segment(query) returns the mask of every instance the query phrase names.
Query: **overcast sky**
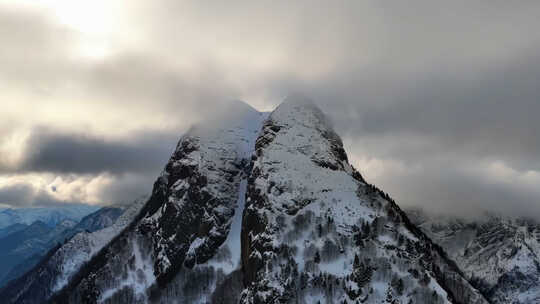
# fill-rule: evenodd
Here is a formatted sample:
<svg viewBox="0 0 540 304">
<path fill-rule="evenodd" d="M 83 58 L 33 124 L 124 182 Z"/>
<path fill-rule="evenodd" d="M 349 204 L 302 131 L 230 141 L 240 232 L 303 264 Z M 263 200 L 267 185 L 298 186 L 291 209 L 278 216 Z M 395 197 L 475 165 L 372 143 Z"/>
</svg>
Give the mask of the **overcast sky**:
<svg viewBox="0 0 540 304">
<path fill-rule="evenodd" d="M 100 204 L 125 202 L 149 191 L 183 131 L 227 100 L 241 99 L 260 110 L 271 110 L 289 93 L 300 93 L 315 100 L 330 117 L 345 141 L 351 161 L 367 179 L 392 195 L 401 206 L 422 206 L 428 210 L 462 214 L 477 214 L 486 210 L 514 214 L 540 216 L 540 70 L 540 1 L 439 1 L 229 1 L 211 2 L 194 1 L 42 0 L 0 1 L 0 205 L 18 207 L 77 202 Z"/>
</svg>

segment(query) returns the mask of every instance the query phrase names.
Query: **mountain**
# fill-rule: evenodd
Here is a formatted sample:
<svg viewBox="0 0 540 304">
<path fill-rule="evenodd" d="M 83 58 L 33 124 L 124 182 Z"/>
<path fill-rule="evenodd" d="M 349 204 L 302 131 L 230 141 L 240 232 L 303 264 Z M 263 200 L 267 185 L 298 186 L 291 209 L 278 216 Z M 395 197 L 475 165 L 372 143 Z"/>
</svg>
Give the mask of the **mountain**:
<svg viewBox="0 0 540 304">
<path fill-rule="evenodd" d="M 4 228 L 17 223 L 29 225 L 37 221 L 41 221 L 51 227 L 55 226 L 59 223 L 66 219 L 78 222 L 85 216 L 99 209 L 99 206 L 95 206 L 79 204 L 66 204 L 65 206 L 51 207 L 22 208 L 14 209 L 5 209 L 0 212 L 0 228 Z"/>
<path fill-rule="evenodd" d="M 510 303 L 515 304 L 540 303 L 540 223 L 534 220 L 522 218 L 509 218 L 492 215 L 487 216 L 481 219 L 466 219 L 454 217 L 430 215 L 420 210 L 411 210 L 409 213 L 412 220 L 428 235 L 445 249 L 452 259 L 456 261 L 467 277 L 477 285 L 487 296 L 491 303 Z"/>
<path fill-rule="evenodd" d="M 348 162 L 341 140 L 319 109 L 308 103 L 285 103 L 278 107 L 265 123 L 256 144 L 251 172 L 248 183 L 242 233 L 242 257 L 245 288 L 241 298 L 241 303 L 306 302 L 359 302 L 379 303 L 384 301 L 392 303 L 485 303 L 484 299 L 461 275 L 457 268 L 438 247 L 412 225 L 398 206 L 384 193 L 366 182 Z"/>
<path fill-rule="evenodd" d="M 77 224 L 69 220 L 64 220 L 55 227 L 51 227 L 40 221 L 37 221 L 28 226 L 22 225 L 23 229 L 17 230 L 1 238 L 0 239 L 0 287 L 16 273 L 27 270 L 33 266 L 39 259 L 39 257 L 46 253 L 64 234 Z M 22 224 L 13 224 L 17 226 Z M 26 263 L 22 264 L 23 260 Z"/>
<path fill-rule="evenodd" d="M 36 221 L 26 228 L 6 236 L 0 239 L 0 279 L 16 265 L 26 258 L 38 252 L 45 252 L 49 249 L 46 247 L 53 229 L 41 221 Z"/>
<path fill-rule="evenodd" d="M 5 303 L 43 303 L 55 292 L 62 288 L 79 268 L 129 224 L 138 213 L 146 199 L 142 198 L 129 205 L 121 207 L 126 209 L 105 207 L 86 217 L 72 229 L 78 232 L 64 244 L 55 246 L 41 259 L 32 264 L 29 270 L 11 277 L 17 278 L 8 283 L 0 292 L 0 298 L 5 299 Z"/>
<path fill-rule="evenodd" d="M 124 211 L 124 209 L 116 207 L 103 207 L 95 212 L 84 217 L 74 228 L 77 232 L 82 231 L 94 232 L 95 231 L 111 226 Z"/>
<path fill-rule="evenodd" d="M 15 224 L 4 228 L 16 231 L 0 239 L 1 246 L 0 251 L 0 287 L 12 280 L 20 276 L 37 264 L 46 253 L 58 243 L 63 243 L 78 233 L 83 231 L 92 232 L 110 226 L 124 210 L 112 207 L 103 207 L 97 211 L 86 216 L 78 223 L 69 219 L 65 219 L 58 223 L 56 226 L 52 227 L 40 221 L 35 222 L 29 226 L 22 224 Z M 21 226 L 24 228 L 17 231 Z"/>
<path fill-rule="evenodd" d="M 22 261 L 17 264 L 13 267 L 4 275 L 0 281 L 0 289 L 2 288 L 11 281 L 15 279 L 20 277 L 29 271 L 34 267 L 46 256 L 48 251 L 43 251 L 45 252 L 36 253 L 26 258 Z"/>
<path fill-rule="evenodd" d="M 0 231 L 0 238 L 2 238 L 10 234 L 24 229 L 28 227 L 28 225 L 24 224 L 16 223 L 3 228 L 1 228 Z"/>
<path fill-rule="evenodd" d="M 341 140 L 319 109 L 305 99 L 288 99 L 271 113 L 260 113 L 245 104 L 236 103 L 224 114 L 207 123 L 193 128 L 182 137 L 164 170 L 155 183 L 152 193 L 140 211 L 125 228 L 64 282 L 70 281 L 50 299 L 54 303 L 334 303 L 488 303 L 480 292 L 475 289 L 440 247 L 409 221 L 407 215 L 382 191 L 366 182 L 348 162 Z M 0 294 L 3 299 L 18 303 L 35 303 L 37 289 L 28 288 L 28 282 L 21 278 L 18 285 L 5 288 Z M 52 254 L 39 266 L 54 265 Z M 33 282 L 41 280 L 39 271 L 34 274 Z M 46 275 L 44 285 L 52 280 Z"/>
<path fill-rule="evenodd" d="M 69 220 L 64 220 L 54 227 L 51 227 L 40 221 L 37 221 L 28 226 L 22 225 L 24 228 L 11 233 L 1 238 L 0 239 L 0 287 L 3 285 L 16 274 L 29 269 L 52 247 L 65 235 L 77 224 Z M 17 226 L 22 224 L 13 224 Z"/>
</svg>

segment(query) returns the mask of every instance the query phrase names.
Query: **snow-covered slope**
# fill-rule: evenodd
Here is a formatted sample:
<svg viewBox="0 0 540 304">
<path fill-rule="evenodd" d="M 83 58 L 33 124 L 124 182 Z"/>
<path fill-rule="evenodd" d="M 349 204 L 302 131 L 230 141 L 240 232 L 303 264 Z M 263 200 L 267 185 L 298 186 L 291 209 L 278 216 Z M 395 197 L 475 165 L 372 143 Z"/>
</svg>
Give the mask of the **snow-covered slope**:
<svg viewBox="0 0 540 304">
<path fill-rule="evenodd" d="M 118 208 L 105 207 L 84 218 L 71 230 L 69 242 L 53 247 L 37 266 L 21 277 L 9 283 L 5 288 L 0 291 L 0 298 L 4 299 L 4 303 L 42 303 L 54 293 L 66 285 L 69 280 L 81 267 L 86 262 L 125 228 L 136 216 L 145 202 L 147 198 L 139 198 L 123 211 Z M 114 219 L 114 223 L 110 222 Z"/>
<path fill-rule="evenodd" d="M 217 117 L 207 124 L 194 127 L 181 138 L 176 149 L 161 175 L 155 183 L 152 195 L 135 221 L 108 246 L 97 255 L 88 266 L 83 268 L 58 297 L 57 301 L 65 300 L 69 302 L 123 302 L 145 302 L 150 298 L 159 298 L 166 302 L 173 296 L 181 303 L 191 303 L 205 295 L 211 295 L 211 291 L 193 294 L 169 294 L 167 287 L 181 282 L 189 270 L 197 271 L 196 266 L 212 259 L 211 263 L 221 264 L 219 275 L 212 266 L 212 278 L 206 288 L 215 288 L 217 280 L 224 279 L 224 272 L 232 271 L 240 258 L 239 247 L 229 248 L 228 244 L 238 244 L 239 236 L 228 238 L 230 229 L 237 229 L 242 201 L 239 196 L 248 168 L 251 151 L 263 120 L 267 116 L 242 103 L 231 104 L 230 112 Z M 183 282 L 193 284 L 193 280 Z"/>
<path fill-rule="evenodd" d="M 75 226 L 73 230 L 78 231 L 86 231 L 93 232 L 111 226 L 115 223 L 119 216 L 121 216 L 125 210 L 132 208 L 132 204 L 127 206 L 122 206 L 116 207 L 112 206 L 108 207 L 104 207 L 93 213 L 82 218 L 80 222 Z"/>
<path fill-rule="evenodd" d="M 436 242 L 440 244 L 457 263 L 463 271 L 488 297 L 492 303 L 511 303 L 515 304 L 540 303 L 540 225 L 537 221 L 515 218 L 506 218 L 498 216 L 489 215 L 482 219 L 464 219 L 449 217 L 428 215 L 419 210 L 411 210 L 409 213 L 414 222 Z"/>
<path fill-rule="evenodd" d="M 104 228 L 93 232 L 81 232 L 76 235 L 59 249 L 51 261 L 59 268 L 59 275 L 54 279 L 52 291 L 56 292 L 65 286 L 76 271 L 86 262 L 123 230 L 127 227 L 140 211 L 143 205 L 146 201 L 147 197 L 143 197 L 134 201 L 115 221 L 113 225 L 108 225 Z M 95 225 L 98 222 L 108 221 L 110 218 L 107 216 L 105 220 L 87 220 L 93 223 L 89 226 Z M 109 208 L 106 212 L 110 212 Z"/>
<path fill-rule="evenodd" d="M 319 109 L 309 102 L 300 99 L 286 101 L 269 115 L 258 112 L 244 104 L 236 104 L 227 116 L 216 119 L 210 124 L 194 128 L 181 138 L 177 148 L 155 184 L 151 197 L 131 224 L 90 260 L 51 301 L 58 303 L 265 303 L 379 303 L 383 301 L 398 303 L 487 303 L 481 294 L 473 288 L 439 247 L 431 242 L 406 216 L 388 196 L 373 186 L 366 183 L 358 172 L 349 165 L 341 141 Z"/>
</svg>

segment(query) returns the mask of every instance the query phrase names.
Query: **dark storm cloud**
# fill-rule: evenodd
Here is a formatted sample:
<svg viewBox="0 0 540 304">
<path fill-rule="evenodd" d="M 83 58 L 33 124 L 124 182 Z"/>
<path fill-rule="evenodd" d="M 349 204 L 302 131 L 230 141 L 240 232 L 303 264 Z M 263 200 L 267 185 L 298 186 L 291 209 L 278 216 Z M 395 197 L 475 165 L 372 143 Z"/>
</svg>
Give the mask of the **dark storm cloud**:
<svg viewBox="0 0 540 304">
<path fill-rule="evenodd" d="M 159 172 L 172 152 L 178 138 L 178 134 L 156 133 L 140 133 L 131 140 L 119 141 L 111 141 L 83 134 L 74 134 L 56 133 L 51 131 L 35 130 L 26 143 L 26 149 L 23 162 L 15 171 L 20 172 L 50 172 L 60 174 L 93 174 L 108 173 L 112 174 L 137 173 L 143 174 Z"/>
<path fill-rule="evenodd" d="M 458 153 L 465 157 L 498 159 L 506 161 L 519 170 L 540 170 L 540 139 L 535 130 L 540 130 L 540 121 L 537 117 L 540 112 L 540 91 L 538 85 L 540 78 L 540 57 L 537 48 L 533 54 L 520 54 L 520 56 L 482 73 L 475 71 L 475 79 L 471 81 L 471 73 L 466 72 L 441 79 L 424 79 L 422 89 L 418 89 L 416 84 L 402 84 L 401 94 L 394 96 L 388 104 L 367 105 L 354 109 L 356 123 L 346 120 L 341 125 L 350 136 L 360 136 L 383 137 L 415 135 L 429 140 L 430 149 L 438 149 L 439 154 Z M 417 161 L 425 157 L 420 151 L 407 155 L 398 150 L 377 151 L 393 157 L 413 158 Z"/>
<path fill-rule="evenodd" d="M 17 184 L 19 185 L 14 185 L 0 189 L 0 203 L 4 204 L 8 204 L 10 205 L 16 203 L 21 203 L 22 205 L 26 205 L 31 204 L 33 197 L 34 189 L 31 185 L 23 184 Z"/>
<path fill-rule="evenodd" d="M 316 84 L 306 85 L 302 90 L 314 94 L 329 115 L 355 155 L 368 158 L 375 158 L 390 164 L 397 162 L 404 166 L 403 171 L 394 173 L 391 166 L 382 175 L 371 179 L 368 171 L 367 178 L 392 194 L 404 206 L 422 206 L 434 212 L 442 212 L 462 215 L 481 214 L 486 210 L 515 215 L 540 215 L 540 193 L 532 187 L 519 187 L 523 180 L 513 176 L 508 183 L 490 181 L 490 172 L 485 172 L 482 167 L 487 163 L 501 161 L 521 175 L 540 170 L 540 138 L 537 133 L 540 128 L 540 91 L 537 86 L 540 81 L 540 47 L 533 47 L 485 68 L 462 69 L 450 71 L 441 70 L 412 78 L 406 76 L 386 75 L 382 71 L 369 70 L 368 74 L 380 82 L 363 81 L 364 76 L 354 72 L 344 74 L 343 81 L 333 81 L 331 76 Z M 342 86 L 347 82 L 369 84 L 356 86 Z"/>
<path fill-rule="evenodd" d="M 414 206 L 420 206 L 430 212 L 443 213 L 462 216 L 475 216 L 489 212 L 493 212 L 516 216 L 534 216 L 540 213 L 540 205 L 538 201 L 540 191 L 533 186 L 515 182 L 511 183 L 491 178 L 486 178 L 485 174 L 493 174 L 492 170 L 484 171 L 475 161 L 471 163 L 464 161 L 457 163 L 455 159 L 441 162 L 427 162 L 419 166 L 406 167 L 392 172 L 379 178 L 379 182 L 394 190 L 393 196 L 397 197 L 401 206 L 407 208 Z"/>
</svg>

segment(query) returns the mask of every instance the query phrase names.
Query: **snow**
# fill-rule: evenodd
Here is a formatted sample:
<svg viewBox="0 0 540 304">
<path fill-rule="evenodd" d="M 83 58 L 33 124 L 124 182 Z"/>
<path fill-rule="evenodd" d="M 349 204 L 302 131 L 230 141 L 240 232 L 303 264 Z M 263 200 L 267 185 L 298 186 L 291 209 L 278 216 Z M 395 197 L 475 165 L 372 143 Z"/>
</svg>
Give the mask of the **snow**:
<svg viewBox="0 0 540 304">
<path fill-rule="evenodd" d="M 55 226 L 64 220 L 72 220 L 78 222 L 85 216 L 101 208 L 100 206 L 96 206 L 79 204 L 66 204 L 65 206 L 53 207 L 17 208 L 19 209 L 5 209 L 0 212 L 0 229 L 18 223 L 29 225 L 36 221 L 41 221 L 50 226 Z"/>
<path fill-rule="evenodd" d="M 88 261 L 126 227 L 138 213 L 146 201 L 146 197 L 142 197 L 131 204 L 115 222 L 112 226 L 96 231 L 92 233 L 82 232 L 76 235 L 68 242 L 61 247 L 55 254 L 51 260 L 59 264 L 56 266 L 61 270 L 51 291 L 55 292 L 63 288 L 68 283 L 70 278 L 75 274 L 84 263 Z"/>
<path fill-rule="evenodd" d="M 438 215 L 428 215 L 419 210 L 415 210 L 410 213 L 415 221 L 431 238 L 442 246 L 452 259 L 454 259 L 469 278 L 480 278 L 490 288 L 495 288 L 491 291 L 493 303 L 505 303 L 510 299 L 519 301 L 515 303 L 530 303 L 537 302 L 540 297 L 540 272 L 537 266 L 540 262 L 538 255 L 540 248 L 537 236 L 540 227 L 538 223 L 529 221 L 495 216 L 488 216 L 481 219 L 446 217 Z M 518 275 L 512 284 L 527 286 L 523 289 L 513 287 L 514 285 L 507 286 L 506 282 L 500 282 L 502 275 Z"/>
<path fill-rule="evenodd" d="M 336 158 L 332 153 L 328 140 L 321 136 L 321 132 L 327 132 L 332 128 L 312 111 L 304 109 L 305 105 L 287 104 L 283 103 L 269 116 L 271 121 L 282 128 L 272 142 L 270 146 L 265 149 L 264 156 L 257 160 L 257 166 L 263 169 L 263 175 L 268 174 L 268 178 L 260 178 L 255 181 L 258 187 L 265 191 L 269 180 L 275 184 L 268 197 L 276 208 L 283 209 L 296 205 L 295 201 L 308 198 L 312 202 L 302 209 L 309 210 L 322 217 L 333 217 L 340 233 L 349 234 L 353 225 L 357 224 L 360 218 L 370 223 L 377 214 L 375 210 L 367 205 L 367 201 L 360 200 L 357 194 L 359 187 L 359 182 L 351 178 L 350 174 L 345 170 L 333 170 L 322 168 L 313 161 L 316 160 L 332 161 Z M 277 189 L 286 189 L 282 193 Z"/>
<path fill-rule="evenodd" d="M 139 247 L 138 240 L 136 239 L 131 242 L 135 262 L 134 264 L 134 268 L 128 267 L 127 277 L 116 286 L 107 290 L 103 291 L 97 303 L 102 303 L 115 294 L 119 290 L 123 289 L 125 287 L 129 287 L 134 291 L 136 298 L 147 302 L 146 295 L 146 291 L 155 281 L 155 277 L 153 271 L 153 264 L 151 259 L 144 257 Z"/>
<path fill-rule="evenodd" d="M 195 255 L 196 251 L 200 246 L 204 244 L 205 239 L 203 238 L 196 238 L 191 244 L 188 250 L 187 255 Z"/>
<path fill-rule="evenodd" d="M 319 262 L 319 268 L 322 272 L 331 274 L 340 277 L 344 277 L 352 272 L 352 268 L 351 267 L 353 260 L 349 259 L 347 255 L 342 255 L 337 259 L 333 261 L 325 263 L 326 262 Z"/>
<path fill-rule="evenodd" d="M 443 299 L 447 299 L 448 295 L 446 291 L 438 284 L 435 282 L 437 281 L 432 278 L 430 282 L 429 287 L 439 294 L 442 298 Z M 445 302 L 449 303 L 448 301 Z"/>
<path fill-rule="evenodd" d="M 240 266 L 241 248 L 241 239 L 240 239 L 242 224 L 242 216 L 245 205 L 247 186 L 247 176 L 242 174 L 238 189 L 238 195 L 234 207 L 234 214 L 231 223 L 229 232 L 226 240 L 222 246 L 229 250 L 231 255 L 228 261 L 217 261 L 214 259 L 207 262 L 211 265 L 222 270 L 225 274 L 229 274 Z M 245 125 L 239 128 L 242 139 L 237 147 L 238 157 L 243 160 L 246 164 L 249 163 L 251 156 L 254 152 L 255 142 L 260 132 L 263 122 L 268 118 L 268 113 L 260 113 L 256 119 L 252 119 L 244 122 Z"/>
<path fill-rule="evenodd" d="M 240 183 L 240 189 L 237 202 L 236 203 L 235 213 L 232 220 L 231 228 L 226 241 L 222 246 L 226 246 L 230 250 L 231 256 L 229 261 L 220 265 L 225 274 L 230 273 L 239 267 L 241 251 L 240 237 L 242 222 L 242 213 L 244 208 L 245 202 L 245 198 L 247 186 L 247 180 L 243 179 Z M 215 265 L 218 266 L 217 262 Z"/>
<path fill-rule="evenodd" d="M 189 168 L 205 179 L 205 183 L 195 185 L 191 178 L 180 178 L 167 190 L 169 194 L 165 203 L 153 214 L 149 214 L 140 222 L 147 227 L 157 227 L 153 234 L 153 252 L 146 257 L 139 249 L 137 241 L 132 235 L 129 240 L 134 248 L 127 249 L 127 254 L 133 253 L 136 261 L 134 269 L 130 269 L 113 280 L 112 286 L 105 291 L 101 291 L 101 301 L 106 300 L 124 286 L 132 286 L 139 299 L 144 302 L 144 293 L 155 279 L 154 274 L 159 275 L 168 271 L 172 260 L 166 255 L 173 246 L 187 248 L 185 260 L 199 262 L 198 254 L 202 250 L 213 249 L 215 237 L 221 237 L 223 233 L 227 233 L 225 241 L 217 251 L 229 251 L 228 255 L 213 258 L 204 265 L 224 274 L 230 273 L 239 266 L 240 256 L 240 233 L 247 183 L 246 173 L 261 126 L 268 114 L 260 113 L 247 106 L 240 106 L 206 124 L 195 126 L 180 139 L 176 150 L 166 168 Z M 215 205 L 210 208 L 203 208 L 202 219 L 197 215 L 196 221 L 203 221 L 211 226 L 208 234 L 202 235 L 195 233 L 187 236 L 188 242 L 178 244 L 174 230 L 164 238 L 165 229 L 161 220 L 164 211 L 174 207 L 177 212 L 190 212 L 185 208 L 194 203 L 186 193 L 192 187 L 200 187 L 197 191 L 206 192 Z M 170 172 L 164 171 L 160 178 L 164 180 L 171 178 Z M 200 267 L 197 263 L 193 269 L 188 271 L 194 271 Z M 216 288 L 213 282 L 208 288 Z"/>
<path fill-rule="evenodd" d="M 387 289 L 388 289 L 388 283 L 386 282 L 377 281 L 379 282 L 374 282 L 372 285 L 372 287 L 376 293 L 380 295 L 384 295 L 385 294 Z"/>
<path fill-rule="evenodd" d="M 403 245 L 397 249 L 398 235 L 403 242 L 423 242 L 407 229 L 402 221 L 388 214 L 394 207 L 363 182 L 352 177 L 354 170 L 340 155 L 341 142 L 319 110 L 308 102 L 293 100 L 282 104 L 270 115 L 259 140 L 262 146 L 254 162 L 254 171 L 258 172 L 252 193 L 264 193 L 262 203 L 258 200 L 254 203 L 248 200 L 247 214 L 257 214 L 256 219 L 265 219 L 266 229 L 250 236 L 251 247 L 250 260 L 263 262 L 263 267 L 258 274 L 262 277 L 251 283 L 246 292 L 248 298 L 258 296 L 262 298 L 282 295 L 290 274 L 286 269 L 293 267 L 300 273 L 307 273 L 310 278 L 319 276 L 342 279 L 350 286 L 359 287 L 354 281 L 347 279 L 352 274 L 355 255 L 359 255 L 360 261 L 374 267 L 374 277 L 362 289 L 363 294 L 371 288 L 375 291 L 369 295 L 369 304 L 386 300 L 390 280 L 396 276 L 407 280 L 408 291 L 418 288 L 430 295 L 433 290 L 445 299 L 447 295 L 435 279 L 429 287 L 419 285 L 406 270 L 413 268 L 423 272 L 422 266 L 414 259 L 407 259 L 408 254 Z M 343 299 L 351 300 L 335 289 L 336 294 L 321 293 L 320 286 L 306 290 L 302 301 L 308 303 L 334 301 L 341 303 Z M 354 236 L 360 226 L 373 224 L 376 217 L 381 219 L 375 227 L 377 235 L 368 239 L 365 245 L 355 245 Z M 483 303 L 473 289 L 464 281 L 462 288 L 472 294 L 471 299 Z M 407 303 L 410 296 L 394 296 Z M 452 269 L 446 265 L 437 265 L 446 270 Z M 285 249 L 291 254 L 281 258 Z M 394 266 L 395 261 L 401 262 L 400 267 Z M 404 257 L 396 256 L 403 251 Z"/>
</svg>

